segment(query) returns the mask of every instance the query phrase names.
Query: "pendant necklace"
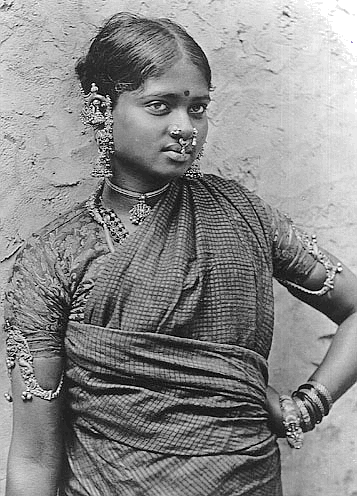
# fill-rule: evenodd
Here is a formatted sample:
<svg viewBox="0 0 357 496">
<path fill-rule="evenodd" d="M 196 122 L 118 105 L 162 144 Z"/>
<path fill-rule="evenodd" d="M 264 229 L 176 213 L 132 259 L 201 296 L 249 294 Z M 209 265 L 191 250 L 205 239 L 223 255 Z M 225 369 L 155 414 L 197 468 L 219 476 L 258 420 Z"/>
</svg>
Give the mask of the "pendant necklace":
<svg viewBox="0 0 357 496">
<path fill-rule="evenodd" d="M 86 203 L 88 211 L 95 221 L 103 227 L 108 245 L 112 254 L 115 250 L 112 239 L 119 244 L 125 240 L 129 233 L 124 224 L 113 209 L 105 208 L 102 202 L 102 195 L 104 182 L 100 182 L 96 190 L 89 198 Z M 153 208 L 146 204 L 145 200 L 159 195 L 168 189 L 169 183 L 158 190 L 144 194 L 133 192 L 119 188 L 106 178 L 105 181 L 110 188 L 126 196 L 139 199 L 139 203 L 135 205 L 130 211 L 130 221 L 135 225 L 140 225 L 143 221 L 150 213 Z"/>
<path fill-rule="evenodd" d="M 124 196 L 137 199 L 138 203 L 133 206 L 129 211 L 130 216 L 129 219 L 132 224 L 136 225 L 140 225 L 150 213 L 152 209 L 152 207 L 146 203 L 146 200 L 160 195 L 168 189 L 170 183 L 168 183 L 161 188 L 157 190 L 150 192 L 146 193 L 142 193 L 134 192 L 129 190 L 123 189 L 112 183 L 109 178 L 105 178 L 105 183 L 109 188 L 113 190 Z"/>
</svg>

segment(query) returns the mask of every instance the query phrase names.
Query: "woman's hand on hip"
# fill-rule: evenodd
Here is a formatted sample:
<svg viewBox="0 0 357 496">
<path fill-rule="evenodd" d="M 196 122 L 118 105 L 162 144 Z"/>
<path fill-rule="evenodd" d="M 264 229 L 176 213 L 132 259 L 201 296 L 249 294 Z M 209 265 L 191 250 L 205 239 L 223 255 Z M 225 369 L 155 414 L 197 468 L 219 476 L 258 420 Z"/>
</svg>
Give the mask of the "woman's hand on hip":
<svg viewBox="0 0 357 496">
<path fill-rule="evenodd" d="M 275 389 L 268 385 L 267 390 L 267 399 L 266 403 L 269 414 L 269 421 L 272 432 L 279 437 L 285 437 L 285 430 L 282 419 L 280 404 L 279 397 L 279 393 Z"/>
</svg>

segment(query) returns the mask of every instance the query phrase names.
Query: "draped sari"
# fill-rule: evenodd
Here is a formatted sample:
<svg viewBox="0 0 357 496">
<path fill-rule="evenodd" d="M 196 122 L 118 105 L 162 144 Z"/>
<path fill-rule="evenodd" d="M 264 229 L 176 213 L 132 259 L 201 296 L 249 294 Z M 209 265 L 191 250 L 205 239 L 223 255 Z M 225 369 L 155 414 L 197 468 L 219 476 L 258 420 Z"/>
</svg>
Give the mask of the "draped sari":
<svg viewBox="0 0 357 496">
<path fill-rule="evenodd" d="M 275 437 L 270 432 L 265 404 L 265 391 L 268 378 L 267 363 L 273 333 L 273 303 L 272 276 L 302 284 L 317 262 L 307 236 L 296 228 L 288 218 L 233 181 L 206 174 L 202 180 L 175 179 L 141 226 L 111 253 L 101 226 L 92 218 L 85 204 L 78 205 L 32 235 L 17 255 L 5 297 L 5 314 L 8 363 L 19 365 L 26 387 L 31 388 L 37 381 L 32 359 L 59 356 L 65 359 L 66 439 L 65 465 L 61 482 L 61 494 L 68 496 L 281 496 L 279 452 Z"/>
<path fill-rule="evenodd" d="M 208 175 L 204 180 L 189 182 L 182 179 L 175 181 L 139 229 L 125 240 L 107 260 L 102 269 L 86 304 L 83 322 L 69 322 L 65 338 L 68 436 L 67 444 L 68 466 L 63 481 L 63 495 L 179 496 L 281 496 L 279 452 L 274 438 L 270 431 L 265 403 L 265 393 L 268 377 L 266 360 L 271 344 L 273 323 L 272 264 L 272 242 L 271 221 L 263 203 L 235 183 Z"/>
</svg>

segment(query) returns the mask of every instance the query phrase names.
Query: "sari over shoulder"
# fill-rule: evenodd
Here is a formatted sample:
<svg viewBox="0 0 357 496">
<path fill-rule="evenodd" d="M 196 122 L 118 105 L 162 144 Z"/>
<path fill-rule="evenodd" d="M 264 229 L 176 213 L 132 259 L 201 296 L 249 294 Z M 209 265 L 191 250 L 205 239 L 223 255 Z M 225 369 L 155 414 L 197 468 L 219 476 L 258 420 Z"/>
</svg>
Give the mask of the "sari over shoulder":
<svg viewBox="0 0 357 496">
<path fill-rule="evenodd" d="M 226 344 L 236 344 L 255 351 L 266 358 L 270 348 L 273 324 L 272 263 L 272 239 L 271 220 L 262 202 L 232 181 L 223 180 L 211 175 L 209 179 L 191 182 L 184 180 L 174 182 L 162 201 L 158 204 L 151 215 L 137 231 L 125 241 L 109 259 L 99 276 L 85 309 L 85 323 L 130 331 L 160 333 Z"/>
</svg>

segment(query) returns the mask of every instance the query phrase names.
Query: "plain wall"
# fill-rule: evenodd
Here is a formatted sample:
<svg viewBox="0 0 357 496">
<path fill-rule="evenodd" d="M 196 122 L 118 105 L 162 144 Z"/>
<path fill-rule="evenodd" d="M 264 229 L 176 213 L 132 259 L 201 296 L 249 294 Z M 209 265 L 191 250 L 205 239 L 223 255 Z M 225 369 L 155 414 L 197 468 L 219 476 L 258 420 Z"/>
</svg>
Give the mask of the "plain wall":
<svg viewBox="0 0 357 496">
<path fill-rule="evenodd" d="M 1 119 L 0 244 L 0 281 L 3 288 L 17 249 L 29 234 L 86 197 L 96 186 L 89 173 L 96 153 L 90 131 L 85 133 L 80 122 L 81 94 L 73 70 L 75 61 L 88 46 L 88 42 L 103 19 L 120 10 L 170 17 L 185 26 L 206 51 L 213 69 L 215 90 L 210 111 L 210 129 L 203 170 L 239 180 L 274 206 L 283 210 L 308 231 L 317 233 L 320 244 L 343 259 L 353 270 L 357 269 L 357 177 L 356 170 L 357 140 L 356 101 L 357 62 L 356 9 L 355 1 L 331 0 L 157 0 L 153 1 L 83 0 L 0 0 L 0 115 Z M 355 386 L 334 407 L 330 415 L 314 432 L 307 435 L 302 451 L 292 451 L 281 441 L 285 496 L 357 496 L 357 403 Z M 290 392 L 308 377 L 325 352 L 335 328 L 327 319 L 291 297 L 284 288 L 276 285 L 276 330 L 271 360 L 271 383 L 283 392 Z M 5 463 L 10 434 L 11 406 L 4 401 L 0 405 L 0 495 L 4 494 Z M 2 357 L 0 369 L 0 392 L 6 392 L 8 382 Z"/>
</svg>

